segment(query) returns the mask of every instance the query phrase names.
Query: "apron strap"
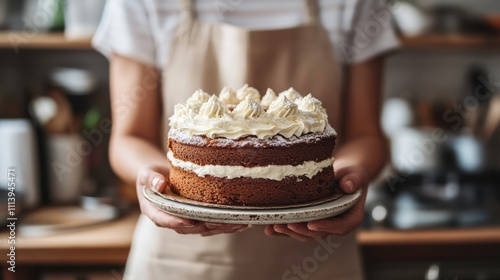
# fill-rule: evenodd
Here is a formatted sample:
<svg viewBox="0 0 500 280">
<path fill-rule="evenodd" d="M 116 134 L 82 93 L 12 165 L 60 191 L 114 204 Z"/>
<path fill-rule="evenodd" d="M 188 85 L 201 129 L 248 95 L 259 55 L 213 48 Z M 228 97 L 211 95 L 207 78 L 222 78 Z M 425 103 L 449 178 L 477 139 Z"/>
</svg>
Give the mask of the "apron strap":
<svg viewBox="0 0 500 280">
<path fill-rule="evenodd" d="M 180 0 L 180 12 L 181 22 L 192 22 L 196 16 L 196 12 L 194 0 Z"/>
<path fill-rule="evenodd" d="M 304 0 L 304 2 L 306 13 L 306 22 L 310 25 L 320 24 L 319 23 L 319 5 L 318 0 Z"/>
</svg>

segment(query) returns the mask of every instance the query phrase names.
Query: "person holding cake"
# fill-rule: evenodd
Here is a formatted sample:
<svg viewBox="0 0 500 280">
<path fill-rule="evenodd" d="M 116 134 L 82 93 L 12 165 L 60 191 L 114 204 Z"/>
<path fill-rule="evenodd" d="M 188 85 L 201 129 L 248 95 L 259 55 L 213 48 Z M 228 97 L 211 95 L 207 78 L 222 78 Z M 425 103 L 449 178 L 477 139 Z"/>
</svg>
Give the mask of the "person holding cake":
<svg viewBox="0 0 500 280">
<path fill-rule="evenodd" d="M 109 0 L 100 26 L 93 41 L 95 47 L 109 57 L 113 124 L 110 146 L 110 159 L 113 168 L 119 177 L 128 182 L 135 182 L 142 214 L 137 225 L 124 279 L 363 279 L 358 249 L 353 231 L 362 222 L 368 182 L 380 171 L 386 160 L 387 147 L 379 127 L 379 109 L 382 75 L 382 55 L 397 47 L 398 43 L 390 24 L 390 12 L 381 0 L 294 0 L 290 1 L 268 0 L 211 1 L 205 0 Z M 143 197 L 142 190 L 147 187 L 162 193 L 166 188 L 169 178 L 180 178 L 180 187 L 186 175 L 201 172 L 193 181 L 218 171 L 202 169 L 191 153 L 183 153 L 183 143 L 205 139 L 216 146 L 220 138 L 230 139 L 223 145 L 251 145 L 240 142 L 248 136 L 264 142 L 283 138 L 282 145 L 299 138 L 308 143 L 296 164 L 307 167 L 292 183 L 299 184 L 305 177 L 318 182 L 335 181 L 344 193 L 362 190 L 361 199 L 350 209 L 339 216 L 305 223 L 258 226 L 209 223 L 177 217 L 160 211 Z M 234 193 L 210 196 L 213 203 L 268 205 L 274 203 L 286 203 L 298 195 L 272 194 L 273 184 L 260 184 L 261 192 L 270 191 L 269 197 L 248 193 L 244 203 Z M 315 150 L 313 143 L 337 136 L 333 167 L 329 155 Z M 210 122 L 190 123 L 190 117 L 207 119 L 226 118 L 232 127 L 219 127 Z M 178 133 L 169 133 L 169 151 L 166 157 L 166 139 L 163 134 L 170 122 L 173 130 L 190 133 L 188 138 Z M 232 165 L 230 150 L 228 156 L 202 156 L 205 160 Z M 201 192 L 188 188 L 176 190 L 205 200 L 209 188 Z M 284 165 L 291 159 L 283 157 L 281 164 L 277 145 L 275 157 L 268 156 L 269 168 L 273 164 Z M 246 173 L 251 166 L 261 164 L 250 159 L 243 168 Z M 282 175 L 274 180 L 288 180 L 293 173 Z M 308 177 L 310 161 L 312 168 L 322 167 Z M 241 177 L 237 183 L 235 188 L 246 184 Z M 269 88 L 278 93 L 261 95 Z M 208 149 L 199 149 L 199 155 L 204 155 Z M 269 198 L 273 196 L 282 198 L 277 202 Z M 306 201 L 314 196 L 306 193 Z M 249 118 L 260 123 L 243 121 Z M 312 133 L 318 133 L 317 137 L 308 137 Z M 230 181 L 214 180 L 207 183 Z M 330 192 L 328 188 L 317 192 Z M 333 133 L 328 123 L 337 131 Z"/>
</svg>

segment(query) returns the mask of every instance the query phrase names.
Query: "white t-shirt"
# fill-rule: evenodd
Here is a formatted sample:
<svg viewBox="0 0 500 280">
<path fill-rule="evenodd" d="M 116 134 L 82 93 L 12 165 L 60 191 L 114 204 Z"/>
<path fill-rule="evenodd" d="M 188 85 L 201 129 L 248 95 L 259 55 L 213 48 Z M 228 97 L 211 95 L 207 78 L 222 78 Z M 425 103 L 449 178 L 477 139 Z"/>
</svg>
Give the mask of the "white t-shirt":
<svg viewBox="0 0 500 280">
<path fill-rule="evenodd" d="M 114 52 L 157 67 L 161 69 L 168 63 L 167 58 L 172 37 L 179 22 L 179 14 L 180 0 L 108 0 L 106 6 L 101 23 L 93 39 L 93 44 L 95 48 L 107 56 Z M 320 19 L 322 24 L 327 31 L 337 59 L 340 63 L 359 63 L 398 46 L 398 42 L 391 25 L 391 15 L 389 10 L 382 0 L 319 0 L 320 8 Z M 221 22 L 252 29 L 276 29 L 293 27 L 304 24 L 305 20 L 304 0 L 197 0 L 196 5 L 197 18 L 201 21 L 214 22 Z"/>
</svg>

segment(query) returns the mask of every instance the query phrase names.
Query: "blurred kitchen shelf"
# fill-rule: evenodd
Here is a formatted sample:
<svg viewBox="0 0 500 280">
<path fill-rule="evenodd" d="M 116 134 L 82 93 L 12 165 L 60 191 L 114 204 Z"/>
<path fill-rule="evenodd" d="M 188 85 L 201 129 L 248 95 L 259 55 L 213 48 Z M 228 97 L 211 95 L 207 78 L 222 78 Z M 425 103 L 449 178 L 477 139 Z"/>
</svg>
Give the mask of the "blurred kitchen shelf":
<svg viewBox="0 0 500 280">
<path fill-rule="evenodd" d="M 366 230 L 358 232 L 358 241 L 364 245 L 389 245 L 412 244 L 412 245 L 423 244 L 429 245 L 434 244 L 444 245 L 449 244 L 461 244 L 500 243 L 500 227 L 493 227 L 489 228 L 447 229 L 412 230 L 411 231 L 401 230 Z"/>
<path fill-rule="evenodd" d="M 361 250 L 366 263 L 373 263 L 386 261 L 425 261 L 434 260 L 473 261 L 491 260 L 500 261 L 500 227 L 448 229 L 404 230 L 363 230 L 358 233 L 357 238 L 361 246 Z"/>
<path fill-rule="evenodd" d="M 77 265 L 95 265 L 97 264 L 124 265 L 129 251 L 133 233 L 136 222 L 139 216 L 139 212 L 133 212 L 117 220 L 89 227 L 67 231 L 52 235 L 40 237 L 30 237 L 16 236 L 16 261 L 19 263 L 37 265 L 43 264 L 60 265 L 68 264 Z M 4 231 L 0 233 L 0 249 L 7 252 L 9 244 L 7 243 L 8 233 Z M 0 259 L 5 263 L 6 254 L 4 254 Z"/>
<path fill-rule="evenodd" d="M 401 37 L 400 40 L 404 48 L 419 49 L 442 49 L 473 48 L 483 48 L 500 50 L 500 36 L 482 36 L 460 35 L 436 35 L 430 34 L 428 35 L 423 35 L 412 37 Z"/>
<path fill-rule="evenodd" d="M 0 48 L 7 49 L 5 48 L 22 49 L 91 49 L 91 38 L 72 40 L 66 38 L 63 33 L 30 33 L 1 31 L 0 34 Z"/>
<path fill-rule="evenodd" d="M 0 48 L 39 49 L 91 49 L 91 38 L 72 40 L 66 38 L 63 33 L 31 33 L 0 31 Z M 483 36 L 457 35 L 422 35 L 413 37 L 400 37 L 403 48 L 420 49 L 438 49 L 461 48 L 483 48 L 500 49 L 500 36 L 495 36 L 491 37 Z"/>
</svg>

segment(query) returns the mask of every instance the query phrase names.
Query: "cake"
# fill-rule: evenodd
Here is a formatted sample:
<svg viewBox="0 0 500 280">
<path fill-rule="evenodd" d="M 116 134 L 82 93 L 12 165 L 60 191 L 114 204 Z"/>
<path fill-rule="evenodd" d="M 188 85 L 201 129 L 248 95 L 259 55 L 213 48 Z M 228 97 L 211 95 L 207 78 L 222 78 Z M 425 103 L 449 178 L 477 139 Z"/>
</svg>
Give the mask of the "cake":
<svg viewBox="0 0 500 280">
<path fill-rule="evenodd" d="M 170 118 L 167 159 L 170 163 L 170 189 L 175 193 L 185 198 L 208 203 L 229 205 L 268 206 L 289 205 L 307 202 L 326 197 L 336 192 L 334 181 L 333 159 L 332 154 L 335 144 L 336 132 L 328 123 L 327 114 L 320 101 L 309 94 L 304 97 L 292 88 L 278 94 L 269 88 L 262 98 L 256 89 L 246 85 L 236 91 L 226 87 L 217 95 L 210 95 L 202 90 L 198 90 L 183 104 L 177 104 L 174 108 L 174 114 Z"/>
</svg>

